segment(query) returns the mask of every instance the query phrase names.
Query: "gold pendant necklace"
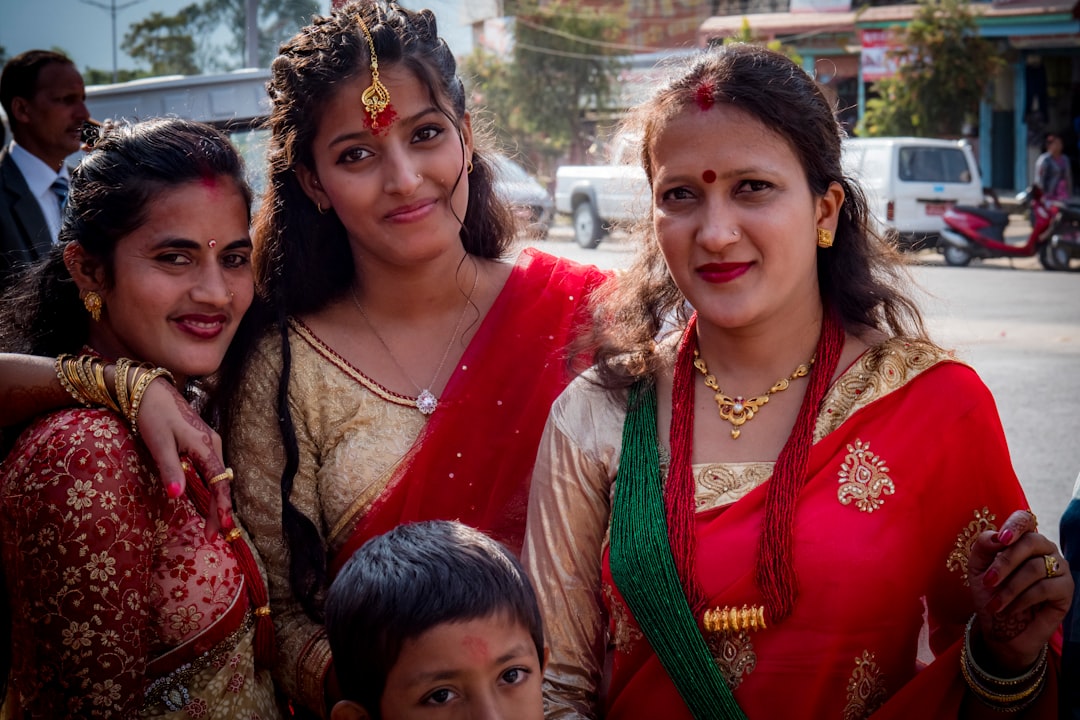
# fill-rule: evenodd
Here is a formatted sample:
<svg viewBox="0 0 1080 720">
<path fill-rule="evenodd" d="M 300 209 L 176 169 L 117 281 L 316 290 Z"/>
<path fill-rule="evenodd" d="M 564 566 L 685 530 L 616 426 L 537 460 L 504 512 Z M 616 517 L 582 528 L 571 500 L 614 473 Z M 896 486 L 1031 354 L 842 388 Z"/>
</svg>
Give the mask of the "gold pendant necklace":
<svg viewBox="0 0 1080 720">
<path fill-rule="evenodd" d="M 709 373 L 706 362 L 695 348 L 694 353 L 694 365 L 704 376 L 704 384 L 715 392 L 714 399 L 717 404 L 720 417 L 732 425 L 731 437 L 736 440 L 741 434 L 740 427 L 753 418 L 758 411 L 768 402 L 771 395 L 787 389 L 792 381 L 807 376 L 815 361 L 816 355 L 806 363 L 800 364 L 790 376 L 778 380 L 765 394 L 747 399 L 741 396 L 729 397 L 720 389 L 714 376 Z"/>
<path fill-rule="evenodd" d="M 430 389 L 436 382 L 442 371 L 452 346 L 457 338 L 478 283 L 479 269 L 477 269 L 472 287 L 467 295 L 465 304 L 456 324 L 452 335 L 445 349 L 434 375 L 426 388 L 421 388 L 406 371 L 386 342 L 378 332 L 368 317 L 356 294 L 355 286 L 352 290 L 352 299 L 366 323 L 404 377 L 416 388 L 418 394 L 414 402 L 415 406 L 419 412 L 426 416 L 433 414 L 438 406 L 438 399 Z"/>
</svg>

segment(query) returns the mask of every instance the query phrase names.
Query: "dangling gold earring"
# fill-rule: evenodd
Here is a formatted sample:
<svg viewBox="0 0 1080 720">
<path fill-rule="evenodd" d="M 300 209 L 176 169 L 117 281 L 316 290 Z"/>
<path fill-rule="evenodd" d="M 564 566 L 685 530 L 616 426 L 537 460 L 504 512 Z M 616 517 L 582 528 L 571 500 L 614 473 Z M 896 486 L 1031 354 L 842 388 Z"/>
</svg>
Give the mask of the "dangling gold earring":
<svg viewBox="0 0 1080 720">
<path fill-rule="evenodd" d="M 94 291 L 88 291 L 83 298 L 84 305 L 94 323 L 100 320 L 103 303 L 101 296 Z"/>
<path fill-rule="evenodd" d="M 474 165 L 471 159 L 470 159 L 467 164 L 467 174 L 471 174 L 473 172 L 474 166 Z"/>
<path fill-rule="evenodd" d="M 829 230 L 825 228 L 817 228 L 817 244 L 819 248 L 827 249 L 833 245 L 834 240 L 833 233 Z"/>
</svg>

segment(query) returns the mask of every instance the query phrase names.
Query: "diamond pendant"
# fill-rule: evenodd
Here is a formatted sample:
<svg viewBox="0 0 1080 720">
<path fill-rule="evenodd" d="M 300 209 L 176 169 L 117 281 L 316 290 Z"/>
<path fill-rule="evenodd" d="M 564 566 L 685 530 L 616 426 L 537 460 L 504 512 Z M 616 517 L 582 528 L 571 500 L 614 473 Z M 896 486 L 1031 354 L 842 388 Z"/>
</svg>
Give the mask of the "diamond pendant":
<svg viewBox="0 0 1080 720">
<path fill-rule="evenodd" d="M 416 407 L 423 415 L 431 415 L 437 408 L 438 404 L 438 400 L 428 389 L 424 389 L 416 399 Z"/>
</svg>

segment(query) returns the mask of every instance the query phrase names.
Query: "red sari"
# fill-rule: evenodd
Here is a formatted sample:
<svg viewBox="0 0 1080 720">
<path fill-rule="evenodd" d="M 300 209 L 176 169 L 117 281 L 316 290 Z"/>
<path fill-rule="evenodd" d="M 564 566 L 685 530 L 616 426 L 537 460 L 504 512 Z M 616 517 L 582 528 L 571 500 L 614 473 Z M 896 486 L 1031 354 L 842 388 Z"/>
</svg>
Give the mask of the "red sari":
<svg viewBox="0 0 1080 720">
<path fill-rule="evenodd" d="M 965 695 L 957 644 L 973 608 L 966 575 L 967 552 L 978 532 L 994 528 L 1027 503 L 1013 470 L 993 398 L 973 371 L 930 345 L 893 340 L 870 350 L 834 383 L 819 414 L 808 465 L 809 480 L 799 495 L 794 526 L 794 564 L 800 591 L 791 616 L 764 629 L 703 635 L 738 704 L 750 720 L 781 718 L 956 718 Z M 525 560 L 538 591 L 553 640 L 546 687 L 550 718 L 584 717 L 688 719 L 692 716 L 613 583 L 604 533 L 619 441 L 589 427 L 619 419 L 578 382 L 556 404 L 534 477 Z M 770 464 L 765 467 L 726 502 L 712 505 L 698 494 L 696 571 L 710 608 L 764 605 L 754 577 Z M 696 483 L 732 491 L 730 466 L 694 465 Z M 609 688 L 600 691 L 604 628 L 614 648 Z M 589 619 L 588 596 L 603 598 L 603 614 Z M 1056 683 L 1049 678 L 1039 702 L 1052 704 Z M 571 525 L 589 542 L 573 544 L 565 534 Z M 929 641 L 919 648 L 926 610 Z"/>
<path fill-rule="evenodd" d="M 437 408 L 406 458 L 399 464 L 386 490 L 357 523 L 334 559 L 334 572 L 366 541 L 403 523 L 434 519 L 455 519 L 475 527 L 519 553 L 523 542 L 528 496 L 528 483 L 538 442 L 552 402 L 570 380 L 565 349 L 588 319 L 586 299 L 608 276 L 592 266 L 584 266 L 531 250 L 525 250 L 496 302 L 487 315 L 448 382 Z"/>
<path fill-rule="evenodd" d="M 43 416 L 28 427 L 0 467 L 0 534 L 7 595 L 11 610 L 12 665 L 2 717 L 94 718 L 145 717 L 224 719 L 279 717 L 269 671 L 255 665 L 253 608 L 237 551 L 222 534 L 205 537 L 205 520 L 188 494 L 171 500 L 145 460 L 124 418 L 104 409 L 73 408 Z M 184 465 L 190 494 L 203 481 L 185 460 Z"/>
</svg>

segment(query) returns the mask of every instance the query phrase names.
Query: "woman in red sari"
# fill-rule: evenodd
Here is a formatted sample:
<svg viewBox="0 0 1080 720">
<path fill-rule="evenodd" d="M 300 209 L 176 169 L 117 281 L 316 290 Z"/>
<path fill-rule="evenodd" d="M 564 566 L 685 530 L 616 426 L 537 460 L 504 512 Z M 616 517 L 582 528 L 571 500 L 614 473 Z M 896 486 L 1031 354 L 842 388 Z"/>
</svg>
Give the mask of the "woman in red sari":
<svg viewBox="0 0 1080 720">
<path fill-rule="evenodd" d="M 569 380 L 565 348 L 587 316 L 582 310 L 591 290 L 606 278 L 601 272 L 530 250 L 507 262 L 514 234 L 508 210 L 493 189 L 493 165 L 475 136 L 454 59 L 429 11 L 412 12 L 385 0 L 372 0 L 343 7 L 303 29 L 282 47 L 272 66 L 269 183 L 257 222 L 256 285 L 272 310 L 272 330 L 259 339 L 237 385 L 224 446 L 237 474 L 235 506 L 265 560 L 282 653 L 277 678 L 296 707 L 323 714 L 326 699 L 336 695 L 329 648 L 321 622 L 322 596 L 337 566 L 367 539 L 408 521 L 456 518 L 520 550 L 532 463 L 550 404 Z"/>
<path fill-rule="evenodd" d="M 81 353 L 58 357 L 55 373 L 77 399 L 104 407 L 77 407 L 39 415 L 18 436 L 0 468 L 0 532 L 7 612 L 1 618 L 11 654 L 0 673 L 7 682 L 3 718 L 278 718 L 269 670 L 274 645 L 266 588 L 245 535 L 224 517 L 226 534 L 208 532 L 209 486 L 230 479 L 231 470 L 203 478 L 185 463 L 186 487 L 162 484 L 151 469 L 134 427 L 147 384 L 164 375 L 180 384 L 215 373 L 253 297 L 249 219 L 250 198 L 240 159 L 223 134 L 207 126 L 180 120 L 161 120 L 109 129 L 74 172 L 59 243 L 48 260 L 30 270 L 4 298 L 0 315 L 0 348 L 34 354 Z M 107 387 L 103 373 L 106 359 L 118 360 Z"/>
<path fill-rule="evenodd" d="M 1012 468 L 993 398 L 972 370 L 927 340 L 917 307 L 901 293 L 898 256 L 869 231 L 865 200 L 840 169 L 840 131 L 831 106 L 811 77 L 784 56 L 761 48 L 737 45 L 709 50 L 636 112 L 629 129 L 642 139 L 642 162 L 652 189 L 652 213 L 638 261 L 596 312 L 618 321 L 598 326 L 598 365 L 557 398 L 539 451 L 532 484 L 524 560 L 540 596 L 550 648 L 545 689 L 549 718 L 861 718 L 1054 717 L 1056 712 L 1057 652 L 1048 646 L 1074 590 L 1066 562 L 1036 527 Z M 601 687 L 606 649 L 612 650 L 609 683 Z"/>
<path fill-rule="evenodd" d="M 322 596 L 336 569 L 363 541 L 406 521 L 460 519 L 519 551 L 522 543 L 532 464 L 551 402 L 570 380 L 566 348 L 587 322 L 586 300 L 608 277 L 600 271 L 528 249 L 510 260 L 514 238 L 512 215 L 494 190 L 492 162 L 474 135 L 455 61 L 430 11 L 412 12 L 386 0 L 371 0 L 340 8 L 304 29 L 283 46 L 272 67 L 269 183 L 254 225 L 257 296 L 252 333 L 238 335 L 233 347 L 250 357 L 225 366 L 221 380 L 227 455 L 236 472 L 236 510 L 265 561 L 280 648 L 276 679 L 298 713 L 322 714 L 337 694 L 329 648 L 322 625 Z M 173 401 L 152 384 L 146 399 L 149 415 L 144 429 L 165 479 L 177 475 L 168 453 L 179 445 L 197 465 L 214 462 L 213 436 L 162 408 Z M 23 386 L 42 387 L 28 362 Z M 177 429 L 177 441 L 161 425 Z"/>
</svg>

